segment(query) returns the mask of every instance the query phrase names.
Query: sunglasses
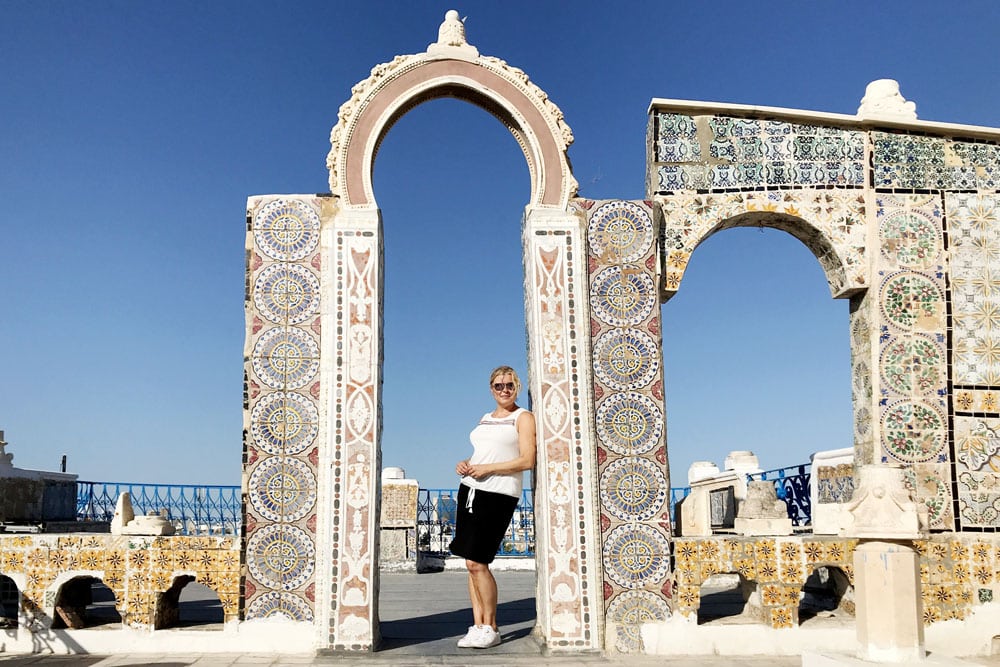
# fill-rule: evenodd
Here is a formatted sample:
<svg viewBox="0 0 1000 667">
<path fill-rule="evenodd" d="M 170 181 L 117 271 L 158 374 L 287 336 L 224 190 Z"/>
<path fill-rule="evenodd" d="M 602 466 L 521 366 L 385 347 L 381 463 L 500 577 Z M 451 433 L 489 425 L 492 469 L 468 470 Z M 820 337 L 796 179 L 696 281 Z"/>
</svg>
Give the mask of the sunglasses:
<svg viewBox="0 0 1000 667">
<path fill-rule="evenodd" d="M 498 393 L 504 390 L 513 391 L 515 390 L 515 383 L 511 382 L 505 383 L 494 383 L 492 386 L 493 390 Z"/>
</svg>

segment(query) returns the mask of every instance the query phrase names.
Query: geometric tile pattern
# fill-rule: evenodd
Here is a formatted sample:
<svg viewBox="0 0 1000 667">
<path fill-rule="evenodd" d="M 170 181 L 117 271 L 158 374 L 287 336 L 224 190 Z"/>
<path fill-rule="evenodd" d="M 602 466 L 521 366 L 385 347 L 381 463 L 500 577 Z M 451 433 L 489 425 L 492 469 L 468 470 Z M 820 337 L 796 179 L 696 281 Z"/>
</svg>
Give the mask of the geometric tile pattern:
<svg viewBox="0 0 1000 667">
<path fill-rule="evenodd" d="M 826 566 L 840 569 L 854 584 L 853 553 L 858 541 L 833 536 L 807 535 L 784 537 L 676 538 L 675 543 L 675 578 L 677 582 L 677 611 L 686 616 L 696 615 L 700 604 L 700 587 L 712 574 L 735 573 L 758 585 L 765 623 L 776 629 L 799 627 L 799 595 L 806 580 L 815 569 Z"/>
<path fill-rule="evenodd" d="M 933 529 L 1000 529 L 993 496 L 1000 490 L 1000 474 L 991 451 L 1000 414 L 1000 206 L 1000 146 L 995 142 L 909 133 L 826 127 L 784 121 L 658 110 L 651 114 L 648 129 L 648 189 L 662 209 L 664 222 L 663 291 L 668 298 L 677 289 L 692 251 L 704 238 L 728 226 L 760 224 L 785 229 L 798 236 L 822 262 L 834 296 L 851 296 L 851 341 L 856 460 L 902 464 L 910 490 L 928 509 Z M 828 186 L 817 195 L 854 198 L 849 214 L 818 222 L 809 187 Z M 793 217 L 813 223 L 817 236 L 802 238 L 804 226 L 790 221 Z M 865 214 L 863 189 L 870 189 L 873 208 Z M 835 239 L 847 229 L 853 240 Z"/>
<path fill-rule="evenodd" d="M 687 616 L 696 614 L 700 605 L 700 587 L 711 575 L 719 573 L 738 573 L 756 584 L 765 613 L 765 620 L 773 628 L 798 627 L 799 595 L 806 580 L 813 570 L 822 566 L 839 568 L 854 583 L 853 561 L 857 541 L 836 537 L 806 535 L 772 538 L 744 537 L 676 538 L 675 543 L 675 578 L 677 582 L 677 610 Z M 1000 598 L 1000 535 L 932 534 L 929 538 L 913 542 L 919 557 L 924 626 L 947 620 L 963 620 L 978 605 Z"/>
<path fill-rule="evenodd" d="M 319 213 L 315 198 L 252 198 L 248 208 L 247 350 L 245 370 L 244 488 L 245 506 L 245 617 L 251 619 L 277 616 L 297 621 L 312 622 L 315 612 L 315 574 L 318 434 L 319 428 L 320 292 Z"/>
<path fill-rule="evenodd" d="M 525 222 L 524 257 L 527 287 L 526 304 L 529 331 L 544 333 L 530 336 L 530 364 L 539 442 L 544 443 L 537 460 L 538 494 L 543 500 L 545 522 L 539 521 L 537 565 L 541 599 L 548 599 L 548 609 L 543 613 L 540 606 L 539 621 L 546 626 L 549 647 L 579 650 L 599 648 L 603 645 L 599 569 L 596 565 L 600 544 L 591 492 L 595 475 L 594 448 L 588 436 L 592 417 L 586 405 L 590 375 L 586 331 L 587 274 L 584 231 L 577 216 L 535 217 L 529 213 Z M 626 291 L 605 303 L 609 310 L 620 313 L 629 310 Z"/>
<path fill-rule="evenodd" d="M 996 528 L 1000 525 L 1000 418 L 955 416 L 955 450 L 959 513 L 962 527 Z"/>
<path fill-rule="evenodd" d="M 877 379 L 881 442 L 880 461 L 904 466 L 907 483 L 917 500 L 927 505 L 932 528 L 953 529 L 951 465 L 948 443 L 949 431 L 947 365 L 947 330 L 944 267 L 944 225 L 940 195 L 894 194 L 878 193 L 875 198 L 874 222 L 879 251 L 875 259 L 878 279 L 877 327 L 880 332 Z"/>
<path fill-rule="evenodd" d="M 817 498 L 820 503 L 846 503 L 850 501 L 853 495 L 855 473 L 853 464 L 848 463 L 834 466 L 820 466 L 816 468 L 814 481 L 817 486 Z"/>
<path fill-rule="evenodd" d="M 817 258 L 823 268 L 833 296 L 846 296 L 868 287 L 868 264 L 865 251 L 867 245 L 864 200 L 858 190 L 797 190 L 785 192 L 778 191 L 712 194 L 688 193 L 657 196 L 656 200 L 663 212 L 664 262 L 664 288 L 668 295 L 677 290 L 692 252 L 706 238 L 717 231 L 731 227 L 756 225 L 760 224 L 789 232 L 805 244 Z"/>
<path fill-rule="evenodd" d="M 852 398 L 854 419 L 854 452 L 856 462 L 860 464 L 871 464 L 880 459 L 880 452 L 876 457 L 872 417 L 875 406 L 873 400 L 872 366 L 873 332 L 871 324 L 875 317 L 872 312 L 877 302 L 877 298 L 870 289 L 851 297 L 849 319 L 850 329 Z"/>
<path fill-rule="evenodd" d="M 949 269 L 952 305 L 953 381 L 956 386 L 972 386 L 1000 388 L 1000 262 L 1000 196 L 986 193 L 972 194 L 945 193 L 945 205 L 950 253 Z"/>
<path fill-rule="evenodd" d="M 1000 526 L 1000 457 L 996 452 L 1000 422 L 1000 260 L 1000 195 L 982 192 L 974 194 L 947 192 L 945 196 L 945 213 L 950 251 L 949 262 L 952 349 L 950 358 L 954 392 L 955 466 L 960 526 L 997 530 Z"/>
<path fill-rule="evenodd" d="M 656 113 L 650 118 L 654 126 L 653 161 L 656 165 L 656 181 L 651 190 L 658 194 L 687 190 L 723 190 L 797 186 L 864 186 L 865 133 L 860 131 L 768 120 L 710 116 L 695 117 L 682 114 Z"/>
<path fill-rule="evenodd" d="M 1000 145 L 954 140 L 948 138 L 877 132 L 871 132 L 872 160 L 874 184 L 876 188 L 895 188 L 941 190 L 995 190 L 1000 188 Z"/>
<path fill-rule="evenodd" d="M 659 298 L 656 282 L 658 259 L 651 205 L 647 202 L 574 200 L 574 206 L 586 216 L 588 233 L 592 343 L 598 462 L 598 482 L 604 579 L 603 592 L 607 623 L 615 628 L 617 652 L 641 652 L 640 624 L 665 620 L 671 614 L 669 485 L 665 443 Z"/>
<path fill-rule="evenodd" d="M 191 576 L 218 594 L 226 622 L 237 620 L 240 608 L 240 539 L 235 537 L 180 536 L 160 537 L 123 536 L 100 534 L 0 536 L 0 573 L 23 580 L 21 609 L 31 626 L 48 627 L 54 617 L 54 610 L 60 587 L 75 576 L 96 576 L 114 593 L 116 608 L 122 618 L 122 627 L 153 629 L 159 627 L 163 604 L 162 597 L 180 576 Z"/>
</svg>

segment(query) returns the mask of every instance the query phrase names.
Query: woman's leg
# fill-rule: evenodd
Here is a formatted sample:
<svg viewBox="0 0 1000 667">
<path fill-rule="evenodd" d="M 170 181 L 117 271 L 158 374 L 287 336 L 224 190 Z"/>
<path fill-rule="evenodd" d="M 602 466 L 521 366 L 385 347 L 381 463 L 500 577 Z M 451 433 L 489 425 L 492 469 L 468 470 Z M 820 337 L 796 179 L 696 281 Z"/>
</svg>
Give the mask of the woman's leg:
<svg viewBox="0 0 1000 667">
<path fill-rule="evenodd" d="M 469 578 L 469 588 L 473 609 L 474 621 L 476 625 L 486 625 L 497 630 L 496 617 L 498 594 L 496 581 L 487 564 L 466 560 Z"/>
</svg>

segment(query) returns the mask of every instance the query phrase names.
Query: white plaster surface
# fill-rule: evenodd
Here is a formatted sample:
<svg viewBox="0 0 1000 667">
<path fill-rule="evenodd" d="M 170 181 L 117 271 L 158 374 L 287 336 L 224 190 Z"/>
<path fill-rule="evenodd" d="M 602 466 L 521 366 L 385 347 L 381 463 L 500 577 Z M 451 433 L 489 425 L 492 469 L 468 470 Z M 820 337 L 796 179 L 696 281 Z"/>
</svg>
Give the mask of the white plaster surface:
<svg viewBox="0 0 1000 667">
<path fill-rule="evenodd" d="M 860 667 L 886 663 L 877 663 L 861 659 L 850 654 L 833 652 L 823 653 L 805 652 L 802 656 L 802 667 Z M 951 656 L 939 655 L 925 656 L 918 664 L 928 667 L 941 667 L 957 665 L 968 665 L 968 662 Z M 914 664 L 908 662 L 902 664 Z"/>
<path fill-rule="evenodd" d="M 22 628 L 5 632 L 2 652 L 14 654 L 49 652 L 56 654 L 78 653 L 107 654 L 134 653 L 138 654 L 189 653 L 212 653 L 312 654 L 315 650 L 315 634 L 311 623 L 295 622 L 279 619 L 227 623 L 220 631 L 177 629 L 150 631 L 125 628 L 114 630 L 103 628 L 52 630 L 33 635 Z"/>
</svg>

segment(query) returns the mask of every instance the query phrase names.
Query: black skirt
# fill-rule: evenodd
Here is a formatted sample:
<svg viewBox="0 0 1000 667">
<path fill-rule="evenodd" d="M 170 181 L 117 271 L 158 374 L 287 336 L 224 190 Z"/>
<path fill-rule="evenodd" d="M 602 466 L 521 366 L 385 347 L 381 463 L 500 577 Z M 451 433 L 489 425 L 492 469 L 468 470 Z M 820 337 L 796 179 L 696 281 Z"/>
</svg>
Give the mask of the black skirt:
<svg viewBox="0 0 1000 667">
<path fill-rule="evenodd" d="M 503 539 L 511 524 L 511 519 L 520 499 L 508 495 L 475 489 L 472 504 L 468 503 L 468 498 L 471 491 L 470 487 L 462 484 L 459 489 L 457 501 L 456 532 L 449 548 L 453 554 L 478 563 L 488 564 L 493 562 Z"/>
</svg>

